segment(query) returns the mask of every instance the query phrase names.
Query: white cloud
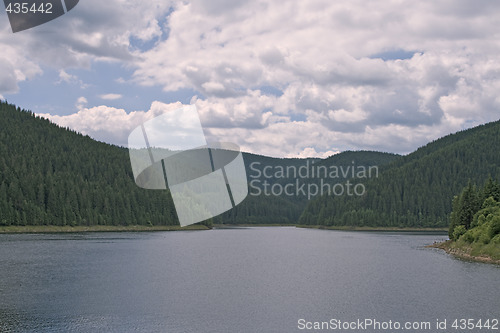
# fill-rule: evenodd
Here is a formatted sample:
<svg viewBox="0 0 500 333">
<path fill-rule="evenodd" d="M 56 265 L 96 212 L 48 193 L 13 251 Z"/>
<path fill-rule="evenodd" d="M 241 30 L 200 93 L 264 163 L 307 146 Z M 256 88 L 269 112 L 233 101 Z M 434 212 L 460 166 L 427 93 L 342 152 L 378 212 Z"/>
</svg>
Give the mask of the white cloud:
<svg viewBox="0 0 500 333">
<path fill-rule="evenodd" d="M 103 105 L 89 108 L 81 108 L 77 113 L 62 116 L 47 114 L 37 114 L 40 116 L 46 118 L 63 127 L 69 127 L 83 134 L 88 135 L 98 140 L 123 146 L 127 146 L 127 139 L 131 131 L 145 121 L 170 110 L 183 106 L 179 103 L 175 103 L 167 104 L 155 101 L 151 105 L 149 111 L 134 111 L 127 113 L 124 109 L 120 109 Z M 82 104 L 87 102 L 82 96 L 79 100 Z"/>
<path fill-rule="evenodd" d="M 328 1 L 314 1 L 305 3 L 257 1 L 241 2 L 227 9 L 216 4 L 179 3 L 169 19 L 170 38 L 157 44 L 155 48 L 142 54 L 143 62 L 137 64 L 135 79 L 142 84 L 159 84 L 169 91 L 185 88 L 195 89 L 206 97 L 197 101 L 205 121 L 220 133 L 241 128 L 239 135 L 251 135 L 243 129 L 273 132 L 275 122 L 280 123 L 284 133 L 275 134 L 262 149 L 273 152 L 297 125 L 293 120 L 298 114 L 307 117 L 302 125 L 325 129 L 323 133 L 318 133 L 319 140 L 337 140 L 340 147 L 376 147 L 373 143 L 391 151 L 408 152 L 425 142 L 426 138 L 458 130 L 465 124 L 476 124 L 497 119 L 498 99 L 492 87 L 497 87 L 500 81 L 496 60 L 500 45 L 496 40 L 496 20 L 500 18 L 500 5 L 487 4 L 490 10 L 477 10 L 475 5 L 463 2 L 457 5 L 422 2 L 413 3 L 352 1 L 348 4 Z M 414 56 L 409 58 L 385 60 L 371 56 L 395 50 L 414 51 Z M 267 96 L 259 90 L 265 86 L 271 86 L 281 90 L 282 96 Z M 391 141 L 376 140 L 376 135 Z M 442 122 L 460 118 L 447 125 Z"/>
<path fill-rule="evenodd" d="M 78 98 L 75 104 L 75 107 L 79 110 L 80 110 L 85 107 L 86 104 L 87 106 L 88 100 L 84 97 L 83 96 Z"/>
<path fill-rule="evenodd" d="M 339 153 L 341 151 L 333 151 L 317 152 L 315 148 L 313 147 L 307 147 L 297 154 L 290 154 L 286 155 L 286 157 L 291 158 L 306 158 L 310 157 L 319 158 L 326 158 Z"/>
<path fill-rule="evenodd" d="M 59 80 L 55 83 L 58 84 L 65 83 L 71 85 L 78 85 L 81 89 L 85 89 L 89 87 L 89 86 L 90 85 L 86 84 L 75 75 L 74 75 L 67 73 L 64 69 L 60 69 L 62 70 L 59 70 Z"/>
<path fill-rule="evenodd" d="M 0 38 L 0 49 L 2 50 L 0 53 L 0 93 L 14 93 L 19 90 L 18 83 L 29 80 L 42 73 L 40 66 L 34 62 L 19 56 L 16 47 L 3 42 Z"/>
<path fill-rule="evenodd" d="M 73 75 L 69 74 L 63 70 L 60 70 L 59 73 L 59 81 L 56 82 L 59 83 L 64 82 L 68 83 L 71 83 L 77 81 L 77 77 Z"/>
<path fill-rule="evenodd" d="M 31 78 L 42 73 L 41 67 L 54 68 L 60 71 L 62 81 L 73 79 L 64 69 L 71 68 L 89 68 L 92 62 L 98 61 L 111 62 L 130 62 L 136 58 L 131 49 L 130 36 L 146 41 L 159 37 L 162 31 L 158 24 L 157 18 L 164 17 L 172 4 L 170 1 L 154 0 L 141 3 L 130 0 L 110 0 L 106 1 L 86 0 L 79 3 L 77 7 L 68 14 L 43 25 L 18 33 L 13 34 L 6 17 L 0 23 L 0 60 L 2 76 L 0 83 L 0 92 L 5 93 L 17 92 L 17 83 Z"/>
<path fill-rule="evenodd" d="M 121 72 L 117 81 L 150 86 L 161 86 L 167 93 L 189 88 L 199 94 L 191 101 L 196 104 L 210 140 L 236 141 L 244 150 L 278 156 L 319 156 L 346 149 L 374 149 L 403 153 L 411 151 L 430 140 L 463 128 L 498 119 L 500 78 L 498 24 L 500 20 L 500 3 L 484 0 L 474 2 L 459 0 L 403 2 L 397 0 L 336 2 L 327 0 L 297 1 L 242 0 L 234 1 L 153 1 L 111 0 L 103 2 L 90 0 L 80 3 L 70 14 L 27 34 L 7 34 L 5 23 L 0 36 L 0 94 L 16 92 L 20 81 L 33 79 L 46 67 L 58 68 L 61 82 L 74 82 L 77 78 L 68 73 L 65 68 L 88 68 L 93 62 L 116 63 L 133 70 L 132 81 Z M 105 123 L 111 118 L 127 128 L 132 113 L 106 107 L 86 109 L 81 101 L 78 114 L 55 119 L 113 142 L 123 142 L 126 131 L 104 126 L 88 119 L 100 119 Z M 101 98 L 107 100 L 120 98 L 122 94 L 101 94 Z M 109 87 L 101 87 L 101 92 L 109 91 Z"/>
<path fill-rule="evenodd" d="M 106 100 L 114 100 L 121 99 L 123 96 L 120 94 L 108 93 L 110 94 L 103 94 L 99 96 L 101 99 Z"/>
</svg>

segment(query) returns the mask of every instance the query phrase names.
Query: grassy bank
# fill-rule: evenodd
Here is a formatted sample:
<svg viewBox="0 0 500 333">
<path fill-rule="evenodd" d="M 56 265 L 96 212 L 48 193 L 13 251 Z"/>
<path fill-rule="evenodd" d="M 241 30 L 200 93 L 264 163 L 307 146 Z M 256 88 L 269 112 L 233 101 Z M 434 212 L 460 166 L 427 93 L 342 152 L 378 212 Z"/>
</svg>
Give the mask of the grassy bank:
<svg viewBox="0 0 500 333">
<path fill-rule="evenodd" d="M 208 230 L 209 228 L 203 225 L 191 225 L 186 227 L 174 226 L 148 226 L 140 225 L 118 226 L 108 226 L 99 225 L 95 226 L 19 226 L 0 226 L 0 234 L 11 233 L 68 233 L 91 232 L 137 232 L 160 231 L 174 231 L 197 230 Z"/>
<path fill-rule="evenodd" d="M 443 250 L 450 254 L 451 254 L 462 259 L 475 261 L 494 264 L 500 264 L 500 245 L 494 243 L 486 244 L 474 243 L 470 244 L 463 241 L 453 241 L 449 240 L 447 241 L 427 246 L 429 247 L 438 248 Z"/>
</svg>

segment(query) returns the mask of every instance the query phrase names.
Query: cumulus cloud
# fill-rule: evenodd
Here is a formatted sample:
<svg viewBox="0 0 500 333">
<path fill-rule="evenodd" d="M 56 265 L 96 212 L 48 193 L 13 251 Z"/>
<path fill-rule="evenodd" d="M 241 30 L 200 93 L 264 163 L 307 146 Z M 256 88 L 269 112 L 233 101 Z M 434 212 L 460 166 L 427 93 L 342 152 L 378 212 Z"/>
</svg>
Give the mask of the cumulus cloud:
<svg viewBox="0 0 500 333">
<path fill-rule="evenodd" d="M 92 63 L 96 61 L 128 63 L 136 58 L 129 39 L 136 38 L 145 41 L 158 37 L 163 32 L 158 23 L 158 19 L 165 16 L 171 5 L 170 1 L 154 0 L 139 4 L 135 1 L 129 0 L 109 0 L 104 2 L 96 0 L 86 0 L 79 3 L 75 9 L 66 15 L 38 27 L 14 34 L 11 30 L 7 19 L 2 20 L 0 24 L 0 60 L 2 76 L 0 83 L 0 92 L 7 93 L 17 92 L 17 82 L 31 79 L 37 75 L 43 74 L 42 67 L 54 68 L 60 71 L 60 78 L 61 82 L 73 81 L 73 77 L 64 70 L 70 68 L 89 68 Z"/>
<path fill-rule="evenodd" d="M 477 5 L 465 1 L 440 3 L 424 2 L 411 3 L 351 1 L 347 4 L 321 0 L 304 3 L 259 1 L 239 2 L 225 10 L 217 3 L 182 2 L 177 4 L 169 19 L 170 37 L 142 55 L 144 61 L 136 65 L 135 80 L 143 84 L 159 84 L 169 91 L 185 88 L 197 90 L 206 98 L 197 100 L 202 114 L 215 133 L 222 133 L 221 128 L 238 130 L 240 135 L 252 135 L 244 129 L 253 129 L 272 134 L 278 123 L 284 130 L 266 144 L 271 152 L 270 145 L 280 146 L 290 131 L 298 126 L 317 128 L 314 132 L 321 141 L 328 140 L 339 147 L 379 147 L 398 152 L 409 152 L 428 139 L 468 126 L 498 119 L 499 102 L 494 91 L 500 81 L 497 57 L 499 46 L 495 21 L 500 18 L 500 4 L 484 3 L 489 10 L 477 10 Z M 267 85 L 281 92 L 279 96 L 266 95 L 262 92 Z M 305 121 L 297 123 L 292 120 L 298 115 L 305 116 Z"/>
<path fill-rule="evenodd" d="M 97 61 L 118 63 L 133 71 L 132 79 L 120 77 L 120 81 L 146 86 L 160 86 L 165 91 L 174 93 L 180 89 L 195 90 L 191 103 L 196 103 L 209 140 L 237 142 L 244 150 L 278 156 L 325 156 L 344 149 L 372 149 L 406 153 L 431 140 L 457 130 L 498 119 L 500 78 L 498 22 L 500 18 L 500 3 L 486 0 L 474 1 L 460 0 L 403 2 L 395 0 L 334 2 L 326 0 L 314 0 L 305 2 L 260 0 L 172 1 L 88 0 L 80 4 L 71 14 L 30 33 L 13 36 L 3 32 L 0 36 L 0 72 L 0 93 L 16 92 L 19 83 L 41 74 L 43 66 L 84 68 Z M 116 142 L 123 142 L 126 131 L 101 126 L 97 119 L 121 118 L 116 123 L 126 127 L 139 114 L 152 114 L 152 110 L 131 112 L 102 106 L 87 109 L 81 102 L 80 111 L 74 115 L 50 119 Z M 59 79 L 66 82 L 74 80 L 63 68 Z M 101 99 L 112 100 L 122 94 L 101 94 Z M 43 47 L 50 40 L 51 48 Z"/>
<path fill-rule="evenodd" d="M 56 82 L 59 83 L 63 82 L 70 83 L 77 81 L 77 77 L 73 75 L 69 74 L 65 71 L 64 70 L 60 70 L 59 73 L 59 81 Z"/>
<path fill-rule="evenodd" d="M 182 106 L 180 103 L 173 103 L 167 104 L 155 101 L 151 105 L 149 111 L 136 111 L 128 112 L 124 109 L 120 109 L 103 105 L 89 108 L 82 107 L 77 113 L 62 116 L 47 114 L 36 114 L 42 117 L 49 119 L 53 122 L 63 127 L 69 127 L 83 134 L 88 135 L 100 141 L 111 143 L 122 146 L 127 146 L 127 141 L 129 133 L 142 123 L 164 113 Z M 87 103 L 84 97 L 78 98 L 82 104 Z"/>
<path fill-rule="evenodd" d="M 0 93 L 16 93 L 19 89 L 18 84 L 23 81 L 29 80 L 42 73 L 40 66 L 36 63 L 32 61 L 18 56 L 18 49 L 14 46 L 7 43 L 4 44 L 0 38 L 0 47 L 2 51 L 0 54 Z"/>
<path fill-rule="evenodd" d="M 121 99 L 123 96 L 120 94 L 110 93 L 108 94 L 103 94 L 99 96 L 101 99 L 106 100 L 114 100 Z"/>
<path fill-rule="evenodd" d="M 339 153 L 341 151 L 335 151 L 317 152 L 315 148 L 313 147 L 307 147 L 297 154 L 288 154 L 284 157 L 291 158 L 312 158 L 310 157 L 317 158 L 326 158 Z"/>
<path fill-rule="evenodd" d="M 75 104 L 75 106 L 78 110 L 82 109 L 86 104 L 87 106 L 88 100 L 84 97 L 82 96 L 78 98 Z"/>
<path fill-rule="evenodd" d="M 77 85 L 84 89 L 88 88 L 89 84 L 86 84 L 75 75 L 73 75 L 68 73 L 63 69 L 62 68 L 59 72 L 59 80 L 55 83 L 58 84 L 64 83 L 72 85 Z"/>
</svg>

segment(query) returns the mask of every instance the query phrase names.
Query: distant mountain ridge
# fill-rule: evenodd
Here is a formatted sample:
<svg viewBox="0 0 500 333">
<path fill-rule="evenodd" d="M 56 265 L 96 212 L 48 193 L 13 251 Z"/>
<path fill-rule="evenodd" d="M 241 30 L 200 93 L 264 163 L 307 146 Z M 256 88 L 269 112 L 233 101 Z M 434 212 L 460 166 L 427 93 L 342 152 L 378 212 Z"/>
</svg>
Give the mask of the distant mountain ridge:
<svg viewBox="0 0 500 333">
<path fill-rule="evenodd" d="M 82 225 L 86 226 L 99 225 L 177 225 L 178 221 L 172 199 L 168 191 L 148 190 L 137 187 L 134 181 L 127 149 L 96 141 L 72 130 L 58 126 L 43 118 L 38 117 L 34 113 L 0 101 L 0 225 Z M 216 218 L 217 223 L 296 223 L 306 203 L 303 198 L 255 197 L 249 195 L 242 205 Z M 265 166 L 301 166 L 307 161 L 318 161 L 318 159 L 274 158 L 247 153 L 243 153 L 248 176 L 252 174 L 248 166 L 254 163 L 260 163 Z M 205 225 L 213 222 L 206 221 Z"/>
<path fill-rule="evenodd" d="M 255 171 L 267 167 L 277 170 L 281 167 L 294 168 L 368 166 L 379 166 L 379 178 L 362 180 L 367 190 L 362 197 L 336 196 L 316 196 L 309 199 L 302 195 L 250 195 L 234 209 L 203 223 L 240 224 L 287 224 L 375 226 L 445 227 L 451 207 L 451 197 L 467 184 L 468 180 L 481 184 L 490 174 L 494 179 L 500 177 L 500 122 L 497 121 L 439 139 L 406 156 L 368 151 L 346 151 L 322 160 L 313 158 L 305 159 L 274 158 L 248 153 L 243 153 L 249 183 L 257 179 L 249 188 L 250 192 L 264 189 L 264 180 L 278 188 L 297 181 L 307 182 L 312 186 L 319 185 L 321 178 L 298 180 L 275 173 L 268 177 Z M 178 221 L 169 191 L 145 190 L 135 186 L 127 149 L 99 142 L 69 129 L 60 127 L 30 112 L 5 102 L 0 102 L 0 225 L 177 225 Z M 331 185 L 349 180 L 350 175 L 345 178 L 325 179 Z"/>
<path fill-rule="evenodd" d="M 237 224 L 296 224 L 308 202 L 307 194 L 301 194 L 296 184 L 307 186 L 316 184 L 320 187 L 319 183 L 322 178 L 317 176 L 305 179 L 301 178 L 298 174 L 294 177 L 293 172 L 286 172 L 292 170 L 299 173 L 301 168 L 315 168 L 316 170 L 322 166 L 345 168 L 355 166 L 383 166 L 401 157 L 395 154 L 366 151 L 346 151 L 329 157 L 323 160 L 315 158 L 297 159 L 289 159 L 271 158 L 263 156 L 245 153 L 244 156 L 249 184 L 249 195 L 242 203 L 231 210 L 214 219 L 214 223 Z M 275 196 L 270 190 L 275 183 L 278 189 L 282 189 L 288 185 L 294 188 L 293 195 L 289 196 L 284 193 Z M 340 182 L 350 177 L 343 177 L 341 170 L 338 178 L 331 179 L 327 177 L 323 181 L 332 184 Z M 265 181 L 269 182 L 267 196 L 262 187 Z M 266 177 L 264 167 L 273 170 L 266 174 L 279 177 Z M 253 195 L 258 193 L 257 187 L 263 191 L 260 195 Z M 283 177 L 280 177 L 281 171 L 283 171 Z M 310 171 L 310 175 L 315 174 Z"/>
<path fill-rule="evenodd" d="M 500 178 L 500 121 L 496 121 L 438 139 L 418 149 L 414 152 L 400 158 L 385 166 L 379 178 L 370 180 L 366 183 L 367 193 L 361 197 L 321 197 L 309 202 L 298 223 L 305 224 L 339 226 L 436 227 L 446 227 L 451 209 L 451 199 L 470 181 L 479 184 L 484 183 L 489 177 Z"/>
</svg>

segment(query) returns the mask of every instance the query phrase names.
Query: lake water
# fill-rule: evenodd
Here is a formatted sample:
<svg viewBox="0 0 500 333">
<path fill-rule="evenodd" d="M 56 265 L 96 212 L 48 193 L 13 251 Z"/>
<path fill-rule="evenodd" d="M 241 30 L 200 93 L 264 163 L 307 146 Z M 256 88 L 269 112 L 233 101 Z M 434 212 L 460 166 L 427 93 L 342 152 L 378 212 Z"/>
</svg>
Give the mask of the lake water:
<svg viewBox="0 0 500 333">
<path fill-rule="evenodd" d="M 428 332 L 444 332 L 434 327 L 437 319 L 447 321 L 448 332 L 459 332 L 449 327 L 454 319 L 468 318 L 485 320 L 500 317 L 500 266 L 460 261 L 440 250 L 424 248 L 426 244 L 445 239 L 446 235 L 426 234 L 351 232 L 286 228 L 244 228 L 201 231 L 138 233 L 109 233 L 0 235 L 0 332 L 272 332 L 305 332 L 299 329 L 299 319 L 309 322 L 337 319 L 347 322 L 372 318 L 380 322 L 431 322 L 433 326 Z M 365 327 L 365 332 L 392 332 Z M 500 331 L 474 329 L 463 332 L 496 332 Z"/>
</svg>

